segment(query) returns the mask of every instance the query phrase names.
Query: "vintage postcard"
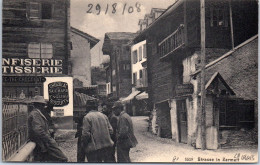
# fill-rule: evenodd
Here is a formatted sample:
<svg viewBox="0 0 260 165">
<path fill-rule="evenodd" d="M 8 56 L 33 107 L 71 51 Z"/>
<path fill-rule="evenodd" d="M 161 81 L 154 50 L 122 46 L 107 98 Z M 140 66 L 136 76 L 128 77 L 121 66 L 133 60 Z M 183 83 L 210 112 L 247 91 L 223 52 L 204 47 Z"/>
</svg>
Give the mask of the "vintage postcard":
<svg viewBox="0 0 260 165">
<path fill-rule="evenodd" d="M 54 0 L 2 0 L 2 162 L 66 162 L 155 163 L 258 163 L 258 0 L 252 0 Z"/>
</svg>

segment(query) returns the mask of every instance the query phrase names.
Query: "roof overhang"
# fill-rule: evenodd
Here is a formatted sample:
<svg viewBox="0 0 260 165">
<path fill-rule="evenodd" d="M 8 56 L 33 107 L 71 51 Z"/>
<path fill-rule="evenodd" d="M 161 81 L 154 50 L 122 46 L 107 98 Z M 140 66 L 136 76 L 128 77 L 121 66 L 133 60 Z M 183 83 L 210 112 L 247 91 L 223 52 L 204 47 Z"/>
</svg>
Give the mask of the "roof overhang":
<svg viewBox="0 0 260 165">
<path fill-rule="evenodd" d="M 80 31 L 80 30 L 73 27 L 71 27 L 71 32 L 76 34 L 86 39 L 90 42 L 90 48 L 93 48 L 100 40 L 82 31 Z"/>
<path fill-rule="evenodd" d="M 175 0 L 177 1 L 173 4 L 167 9 L 156 19 L 145 29 L 138 34 L 133 40 L 135 41 L 133 42 L 139 42 L 139 41 L 144 39 L 146 34 L 155 26 L 166 17 L 172 13 L 176 8 L 182 4 L 185 0 Z"/>
</svg>

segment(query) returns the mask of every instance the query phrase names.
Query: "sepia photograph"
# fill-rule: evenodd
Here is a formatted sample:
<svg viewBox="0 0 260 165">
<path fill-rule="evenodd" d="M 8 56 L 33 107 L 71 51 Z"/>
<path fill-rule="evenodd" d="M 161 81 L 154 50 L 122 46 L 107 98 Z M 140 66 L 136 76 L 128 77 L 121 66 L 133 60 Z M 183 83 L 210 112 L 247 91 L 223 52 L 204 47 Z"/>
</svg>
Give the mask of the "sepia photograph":
<svg viewBox="0 0 260 165">
<path fill-rule="evenodd" d="M 258 163 L 258 12 L 259 0 L 1 0 L 2 8 L 2 162 L 71 163 L 183 163 L 187 164 L 214 163 Z"/>
</svg>

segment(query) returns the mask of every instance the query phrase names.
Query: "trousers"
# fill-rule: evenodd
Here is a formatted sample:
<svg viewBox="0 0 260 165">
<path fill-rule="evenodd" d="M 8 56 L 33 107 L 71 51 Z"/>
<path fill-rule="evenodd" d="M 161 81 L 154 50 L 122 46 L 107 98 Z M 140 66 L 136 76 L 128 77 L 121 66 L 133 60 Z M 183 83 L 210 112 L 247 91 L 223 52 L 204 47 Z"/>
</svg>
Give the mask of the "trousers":
<svg viewBox="0 0 260 165">
<path fill-rule="evenodd" d="M 36 148 L 34 150 L 34 160 L 37 162 L 67 162 L 68 160 L 68 159 L 60 149 L 59 149 L 57 144 L 56 143 L 52 143 L 52 144 L 48 146 L 47 152 L 41 152 L 39 146 L 36 145 Z"/>
<path fill-rule="evenodd" d="M 124 162 L 131 162 L 129 154 L 130 150 L 130 148 L 123 148 L 119 146 L 121 145 L 117 145 L 117 159 L 119 163 Z"/>
<path fill-rule="evenodd" d="M 113 147 L 107 147 L 105 148 L 104 148 L 97 150 L 87 153 L 86 154 L 86 155 L 88 162 L 114 162 L 111 156 L 113 155 L 111 154 L 113 149 Z"/>
</svg>

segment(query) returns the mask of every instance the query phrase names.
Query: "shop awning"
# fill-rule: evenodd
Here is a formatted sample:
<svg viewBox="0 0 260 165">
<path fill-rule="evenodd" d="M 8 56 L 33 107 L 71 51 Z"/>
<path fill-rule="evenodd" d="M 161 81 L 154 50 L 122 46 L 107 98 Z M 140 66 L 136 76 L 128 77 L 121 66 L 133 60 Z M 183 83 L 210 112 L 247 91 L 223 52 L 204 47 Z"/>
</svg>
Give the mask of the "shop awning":
<svg viewBox="0 0 260 165">
<path fill-rule="evenodd" d="M 77 107 L 85 107 L 87 102 L 87 100 L 92 100 L 96 99 L 96 98 L 89 96 L 85 94 L 74 91 L 74 98 L 73 96 L 74 102 L 74 106 Z"/>
<path fill-rule="evenodd" d="M 144 92 L 143 92 L 135 97 L 137 98 L 135 99 L 139 100 L 148 99 L 148 93 Z"/>
<path fill-rule="evenodd" d="M 125 103 L 127 103 L 131 101 L 134 97 L 140 93 L 140 91 L 133 91 L 130 95 L 125 98 L 122 98 L 122 102 Z"/>
</svg>

